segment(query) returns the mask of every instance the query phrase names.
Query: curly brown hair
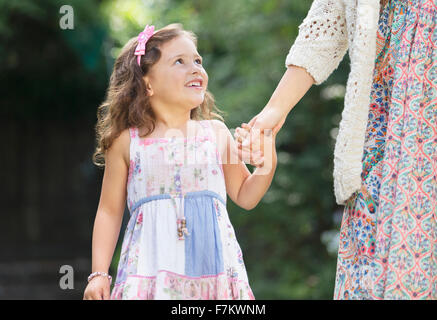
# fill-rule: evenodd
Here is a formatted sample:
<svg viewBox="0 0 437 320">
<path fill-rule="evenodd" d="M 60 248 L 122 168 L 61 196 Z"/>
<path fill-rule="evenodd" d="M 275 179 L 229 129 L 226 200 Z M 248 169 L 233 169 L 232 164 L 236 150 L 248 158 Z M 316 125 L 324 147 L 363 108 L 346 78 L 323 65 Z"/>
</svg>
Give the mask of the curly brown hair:
<svg viewBox="0 0 437 320">
<path fill-rule="evenodd" d="M 97 123 L 95 127 L 97 147 L 93 155 L 93 163 L 99 167 L 105 167 L 105 155 L 115 139 L 126 129 L 132 127 L 145 128 L 145 136 L 149 135 L 155 128 L 156 119 L 150 104 L 149 98 L 146 93 L 146 86 L 143 78 L 154 64 L 162 57 L 160 47 L 165 43 L 180 36 L 187 36 L 197 47 L 197 38 L 193 32 L 184 30 L 180 24 L 171 24 L 157 31 L 147 42 L 145 55 L 141 56 L 140 66 L 137 62 L 137 58 L 134 54 L 137 44 L 137 37 L 131 38 L 122 49 L 114 64 L 113 71 L 111 75 L 105 101 L 98 107 L 97 116 Z M 223 122 L 223 111 L 219 110 L 215 104 L 213 95 L 206 90 L 204 101 L 197 107 L 191 110 L 190 118 L 194 120 L 219 119 Z"/>
</svg>

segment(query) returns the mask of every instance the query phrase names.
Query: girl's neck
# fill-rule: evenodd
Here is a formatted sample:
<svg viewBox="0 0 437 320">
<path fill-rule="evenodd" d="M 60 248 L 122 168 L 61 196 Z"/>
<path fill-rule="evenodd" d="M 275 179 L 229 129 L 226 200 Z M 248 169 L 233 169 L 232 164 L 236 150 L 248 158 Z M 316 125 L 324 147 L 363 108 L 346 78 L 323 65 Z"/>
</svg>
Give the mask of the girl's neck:
<svg viewBox="0 0 437 320">
<path fill-rule="evenodd" d="M 180 121 L 179 122 L 165 123 L 157 119 L 155 123 L 155 128 L 153 132 L 148 135 L 148 138 L 162 138 L 170 136 L 174 136 L 182 138 L 193 136 L 197 136 L 199 129 L 197 121 L 189 119 L 184 122 Z M 140 130 L 140 135 L 142 135 L 141 132 L 143 130 Z"/>
<path fill-rule="evenodd" d="M 169 119 L 157 118 L 156 121 L 156 127 L 159 127 L 165 130 L 174 129 L 184 130 L 189 122 L 190 122 L 190 118 L 188 117 L 189 118 Z"/>
<path fill-rule="evenodd" d="M 183 129 L 190 120 L 191 116 L 191 110 L 187 110 L 186 108 L 182 108 L 178 106 L 170 106 L 163 104 L 153 105 L 153 109 L 155 116 L 156 122 L 155 120 L 156 125 L 164 128 L 165 129 Z"/>
</svg>

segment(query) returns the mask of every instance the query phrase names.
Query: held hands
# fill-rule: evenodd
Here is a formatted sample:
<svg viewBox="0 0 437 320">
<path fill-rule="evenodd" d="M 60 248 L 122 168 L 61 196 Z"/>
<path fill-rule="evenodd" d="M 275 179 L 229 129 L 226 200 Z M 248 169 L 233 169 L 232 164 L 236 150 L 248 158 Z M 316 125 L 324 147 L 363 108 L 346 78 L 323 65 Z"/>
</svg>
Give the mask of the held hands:
<svg viewBox="0 0 437 320">
<path fill-rule="evenodd" d="M 93 278 L 88 284 L 85 290 L 83 300 L 109 300 L 110 298 L 110 282 L 108 278 L 103 276 L 100 276 Z"/>
<path fill-rule="evenodd" d="M 265 109 L 252 119 L 249 124 L 243 123 L 242 127 L 238 127 L 235 132 L 234 136 L 238 143 L 238 155 L 241 160 L 258 168 L 262 167 L 264 164 L 264 152 L 269 152 L 267 149 L 273 148 L 273 151 L 275 151 L 274 141 L 275 142 L 276 135 L 284 124 L 286 117 L 275 111 L 270 109 Z M 265 145 L 265 141 L 269 144 L 273 146 Z"/>
<path fill-rule="evenodd" d="M 245 123 L 244 122 L 241 126 L 236 129 L 234 136 L 238 143 L 238 155 L 239 159 L 246 163 L 250 163 L 253 167 L 254 166 L 258 168 L 262 166 L 264 162 L 264 143 L 265 137 L 263 132 L 259 135 L 257 140 L 250 140 L 250 134 L 251 126 Z M 243 149 L 242 142 L 247 140 L 253 142 L 246 145 Z"/>
</svg>

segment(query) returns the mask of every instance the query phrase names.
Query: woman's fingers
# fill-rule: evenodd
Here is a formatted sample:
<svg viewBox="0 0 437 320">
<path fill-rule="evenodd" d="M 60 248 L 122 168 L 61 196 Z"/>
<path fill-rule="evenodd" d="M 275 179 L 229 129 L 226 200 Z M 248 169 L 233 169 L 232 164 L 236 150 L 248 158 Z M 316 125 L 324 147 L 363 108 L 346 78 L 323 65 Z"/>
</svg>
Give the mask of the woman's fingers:
<svg viewBox="0 0 437 320">
<path fill-rule="evenodd" d="M 257 115 L 250 120 L 248 125 L 251 127 L 253 127 L 258 117 L 258 115 Z"/>
<path fill-rule="evenodd" d="M 273 130 L 272 134 L 275 135 L 277 134 L 282 127 L 286 120 L 286 117 L 282 119 L 273 129 Z"/>
</svg>

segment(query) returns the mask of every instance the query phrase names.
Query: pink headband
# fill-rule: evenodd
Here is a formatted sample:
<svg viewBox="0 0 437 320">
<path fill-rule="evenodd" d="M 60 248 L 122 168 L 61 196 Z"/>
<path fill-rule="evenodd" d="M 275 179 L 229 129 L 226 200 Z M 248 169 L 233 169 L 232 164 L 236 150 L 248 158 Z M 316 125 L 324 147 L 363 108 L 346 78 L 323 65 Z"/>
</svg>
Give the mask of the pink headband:
<svg viewBox="0 0 437 320">
<path fill-rule="evenodd" d="M 145 47 L 148 40 L 153 36 L 154 32 L 154 27 L 152 24 L 151 26 L 147 25 L 144 30 L 145 31 L 140 32 L 138 36 L 138 44 L 135 50 L 134 56 L 135 54 L 137 57 L 137 62 L 140 66 L 140 62 L 141 56 L 145 54 Z"/>
</svg>

